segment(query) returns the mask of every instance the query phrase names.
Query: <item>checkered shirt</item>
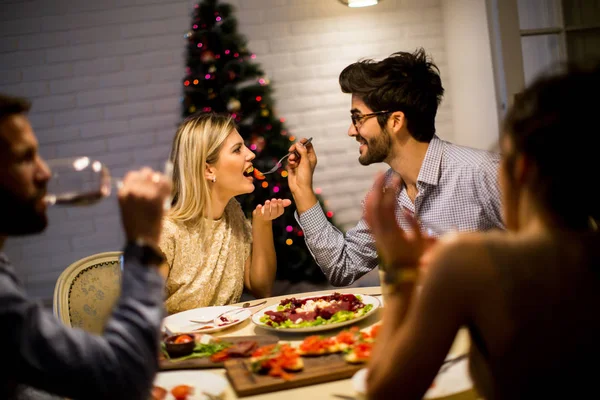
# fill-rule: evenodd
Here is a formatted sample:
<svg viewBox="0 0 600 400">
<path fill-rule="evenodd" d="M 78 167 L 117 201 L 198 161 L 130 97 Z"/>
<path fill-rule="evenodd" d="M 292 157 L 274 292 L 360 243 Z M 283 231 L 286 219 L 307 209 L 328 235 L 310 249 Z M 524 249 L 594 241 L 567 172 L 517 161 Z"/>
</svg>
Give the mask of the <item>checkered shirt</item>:
<svg viewBox="0 0 600 400">
<path fill-rule="evenodd" d="M 401 208 L 406 208 L 418 218 L 424 228 L 430 228 L 429 234 L 436 236 L 448 230 L 469 231 L 482 231 L 498 228 L 504 229 L 501 214 L 501 204 L 497 176 L 500 158 L 499 154 L 457 145 L 444 141 L 435 136 L 429 146 L 417 180 L 418 193 L 413 204 L 403 186 L 398 197 L 397 218 L 401 228 L 410 230 L 410 226 L 402 216 Z M 374 239 L 363 217 L 356 226 L 344 234 L 329 222 L 318 202 L 316 205 L 300 215 L 296 214 L 297 220 L 303 230 L 306 243 L 311 253 L 332 285 L 347 286 L 377 266 L 377 255 Z M 394 172 L 391 168 L 386 172 L 386 179 L 390 179 Z M 364 199 L 362 205 L 364 210 Z"/>
</svg>

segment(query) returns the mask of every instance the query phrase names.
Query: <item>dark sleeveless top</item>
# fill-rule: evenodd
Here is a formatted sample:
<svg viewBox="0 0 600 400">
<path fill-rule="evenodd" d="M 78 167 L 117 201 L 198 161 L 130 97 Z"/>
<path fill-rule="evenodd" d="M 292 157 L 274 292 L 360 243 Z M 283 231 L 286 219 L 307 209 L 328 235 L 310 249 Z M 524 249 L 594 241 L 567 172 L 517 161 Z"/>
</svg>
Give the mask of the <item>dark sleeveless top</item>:
<svg viewBox="0 0 600 400">
<path fill-rule="evenodd" d="M 477 390 L 484 399 L 571 399 L 600 397 L 596 383 L 600 370 L 600 234 L 562 233 L 554 236 L 512 244 L 500 240 L 487 243 L 487 250 L 503 296 L 507 326 L 501 335 L 508 335 L 492 350 L 475 324 L 469 327 L 472 339 L 470 358 L 470 371 Z"/>
</svg>

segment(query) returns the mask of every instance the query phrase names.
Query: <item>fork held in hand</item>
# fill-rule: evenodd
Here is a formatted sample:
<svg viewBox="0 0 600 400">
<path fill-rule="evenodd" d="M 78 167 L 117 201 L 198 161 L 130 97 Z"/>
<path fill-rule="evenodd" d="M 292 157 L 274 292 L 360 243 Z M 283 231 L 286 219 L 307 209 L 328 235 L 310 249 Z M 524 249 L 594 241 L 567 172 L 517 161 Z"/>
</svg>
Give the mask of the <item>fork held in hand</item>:
<svg viewBox="0 0 600 400">
<path fill-rule="evenodd" d="M 291 152 L 282 157 L 271 170 L 270 170 L 266 172 L 262 173 L 262 175 L 267 175 L 276 172 L 281 166 L 283 161 L 288 158 L 291 154 L 295 154 L 297 158 L 300 155 L 295 151 L 296 152 Z M 311 142 L 312 141 L 312 137 L 311 137 L 304 143 L 303 144 L 299 142 L 298 143 L 303 145 L 305 146 Z"/>
</svg>

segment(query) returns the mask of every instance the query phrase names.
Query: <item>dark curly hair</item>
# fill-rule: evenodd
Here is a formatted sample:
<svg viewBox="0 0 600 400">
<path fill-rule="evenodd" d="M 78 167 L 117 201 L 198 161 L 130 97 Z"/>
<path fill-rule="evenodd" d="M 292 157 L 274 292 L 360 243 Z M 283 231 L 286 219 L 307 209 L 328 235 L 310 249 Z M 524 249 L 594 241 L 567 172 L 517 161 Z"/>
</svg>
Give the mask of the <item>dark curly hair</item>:
<svg viewBox="0 0 600 400">
<path fill-rule="evenodd" d="M 6 95 L 0 93 L 0 120 L 6 117 L 16 114 L 25 113 L 29 111 L 31 107 L 31 103 L 27 99 L 23 98 Z"/>
<path fill-rule="evenodd" d="M 521 93 L 517 95 L 503 122 L 503 135 L 508 137 L 512 143 L 513 150 L 506 157 L 508 169 L 513 168 L 516 155 L 523 154 L 532 164 L 532 174 L 529 178 L 529 183 L 538 203 L 559 225 L 570 228 L 585 228 L 590 225 L 590 217 L 600 222 L 600 202 L 597 196 L 592 195 L 593 185 L 597 178 L 598 166 L 598 153 L 600 149 L 600 137 L 597 132 L 597 117 L 598 107 L 596 102 L 588 100 L 587 96 L 600 92 L 600 65 L 592 66 L 570 65 L 558 65 L 558 72 L 542 75 Z"/>
<path fill-rule="evenodd" d="M 435 117 L 444 92 L 437 66 L 432 62 L 423 49 L 419 48 L 414 53 L 402 52 L 394 53 L 382 61 L 377 62 L 371 59 L 365 59 L 347 66 L 340 74 L 339 81 L 342 92 L 349 93 L 359 96 L 369 108 L 375 111 L 401 111 L 405 114 L 407 121 L 407 129 L 415 140 L 422 142 L 430 142 L 435 132 Z M 381 127 L 385 125 L 388 115 L 378 115 L 378 121 Z"/>
</svg>

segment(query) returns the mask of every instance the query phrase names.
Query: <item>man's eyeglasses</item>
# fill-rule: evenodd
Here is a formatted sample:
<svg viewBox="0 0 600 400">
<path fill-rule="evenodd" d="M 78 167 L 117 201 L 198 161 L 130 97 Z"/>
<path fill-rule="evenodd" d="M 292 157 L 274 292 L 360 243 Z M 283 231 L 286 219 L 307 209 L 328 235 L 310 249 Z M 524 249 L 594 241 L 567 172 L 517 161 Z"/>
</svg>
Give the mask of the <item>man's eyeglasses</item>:
<svg viewBox="0 0 600 400">
<path fill-rule="evenodd" d="M 387 111 L 380 111 L 366 114 L 352 113 L 351 112 L 351 116 L 352 122 L 356 130 L 357 130 L 361 127 L 364 120 L 373 116 L 385 114 L 393 112 L 394 111 L 385 110 Z"/>
</svg>

